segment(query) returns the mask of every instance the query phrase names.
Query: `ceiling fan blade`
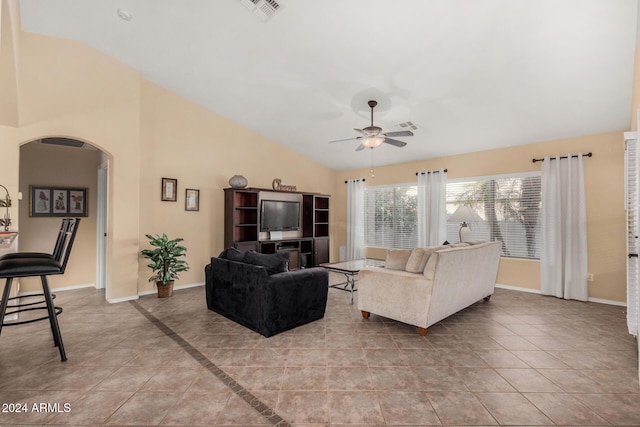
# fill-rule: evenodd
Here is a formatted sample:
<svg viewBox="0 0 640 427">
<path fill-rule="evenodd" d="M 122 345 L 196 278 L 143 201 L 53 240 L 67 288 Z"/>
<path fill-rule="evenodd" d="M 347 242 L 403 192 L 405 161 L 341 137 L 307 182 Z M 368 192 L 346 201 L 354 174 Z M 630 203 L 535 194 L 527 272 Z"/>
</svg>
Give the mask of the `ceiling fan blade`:
<svg viewBox="0 0 640 427">
<path fill-rule="evenodd" d="M 356 151 L 361 151 L 365 149 L 366 147 L 362 144 L 360 144 L 356 149 Z"/>
<path fill-rule="evenodd" d="M 355 137 L 344 139 L 329 141 L 329 143 L 341 142 L 355 140 L 361 139 L 364 137 L 360 136 L 356 136 L 358 137 Z"/>
<path fill-rule="evenodd" d="M 387 132 L 383 134 L 387 137 L 397 137 L 412 136 L 414 135 L 412 131 L 404 130 L 403 131 L 399 131 Z"/>
<path fill-rule="evenodd" d="M 386 137 L 385 138 L 383 142 L 386 143 L 393 145 L 397 147 L 403 147 L 407 145 L 407 143 L 402 141 L 397 140 Z"/>
</svg>

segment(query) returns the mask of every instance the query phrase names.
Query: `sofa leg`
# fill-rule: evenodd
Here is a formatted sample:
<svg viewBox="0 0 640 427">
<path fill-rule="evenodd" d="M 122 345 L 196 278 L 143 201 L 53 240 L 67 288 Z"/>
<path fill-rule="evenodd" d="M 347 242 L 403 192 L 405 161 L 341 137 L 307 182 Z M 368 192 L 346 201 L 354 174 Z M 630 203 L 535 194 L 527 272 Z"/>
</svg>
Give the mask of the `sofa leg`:
<svg viewBox="0 0 640 427">
<path fill-rule="evenodd" d="M 491 295 L 488 296 L 483 298 L 484 300 L 484 301 L 488 302 L 491 298 Z"/>
<path fill-rule="evenodd" d="M 418 333 L 422 336 L 426 336 L 427 334 L 427 328 L 419 327 L 418 328 Z"/>
<path fill-rule="evenodd" d="M 366 311 L 361 311 L 362 315 L 362 316 L 364 319 L 368 319 L 370 317 L 370 313 Z"/>
</svg>

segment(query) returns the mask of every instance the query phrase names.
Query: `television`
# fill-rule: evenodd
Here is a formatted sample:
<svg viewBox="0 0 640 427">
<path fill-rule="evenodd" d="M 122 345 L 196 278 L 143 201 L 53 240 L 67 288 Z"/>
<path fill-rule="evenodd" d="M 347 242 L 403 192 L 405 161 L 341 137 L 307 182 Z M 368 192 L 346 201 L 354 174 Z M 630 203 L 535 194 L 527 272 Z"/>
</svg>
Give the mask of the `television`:
<svg viewBox="0 0 640 427">
<path fill-rule="evenodd" d="M 300 228 L 300 202 L 296 201 L 270 200 L 262 200 L 260 212 L 260 227 L 261 231 L 274 231 L 297 230 Z"/>
</svg>

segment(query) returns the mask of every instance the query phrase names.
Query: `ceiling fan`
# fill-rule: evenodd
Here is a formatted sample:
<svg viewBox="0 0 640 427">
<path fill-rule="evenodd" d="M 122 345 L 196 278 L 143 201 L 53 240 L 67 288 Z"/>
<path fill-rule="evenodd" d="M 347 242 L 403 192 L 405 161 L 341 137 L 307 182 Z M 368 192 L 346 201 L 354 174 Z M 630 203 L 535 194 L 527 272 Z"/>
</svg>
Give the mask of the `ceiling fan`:
<svg viewBox="0 0 640 427">
<path fill-rule="evenodd" d="M 406 146 L 406 142 L 390 138 L 393 137 L 397 137 L 414 136 L 413 132 L 405 130 L 406 131 L 382 132 L 382 128 L 373 125 L 373 109 L 377 106 L 377 101 L 371 100 L 367 102 L 371 110 L 371 125 L 361 129 L 354 128 L 354 130 L 362 134 L 361 136 L 333 141 L 328 141 L 331 143 L 355 140 L 362 140 L 360 145 L 356 149 L 356 151 L 360 151 L 366 148 L 375 148 L 379 146 L 384 142 L 397 147 L 402 147 Z"/>
</svg>

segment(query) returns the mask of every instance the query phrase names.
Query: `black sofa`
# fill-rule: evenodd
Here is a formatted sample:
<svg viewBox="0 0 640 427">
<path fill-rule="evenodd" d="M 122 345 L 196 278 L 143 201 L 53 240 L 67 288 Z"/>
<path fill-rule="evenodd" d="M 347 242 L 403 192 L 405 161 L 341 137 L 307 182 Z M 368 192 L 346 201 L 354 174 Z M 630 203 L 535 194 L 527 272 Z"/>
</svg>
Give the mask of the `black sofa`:
<svg viewBox="0 0 640 427">
<path fill-rule="evenodd" d="M 267 337 L 280 333 L 324 317 L 328 292 L 328 271 L 319 267 L 288 271 L 288 256 L 281 254 L 264 255 L 253 252 L 241 253 L 233 249 L 227 249 L 218 257 L 212 257 L 210 264 L 205 267 L 207 305 L 209 309 Z"/>
</svg>

